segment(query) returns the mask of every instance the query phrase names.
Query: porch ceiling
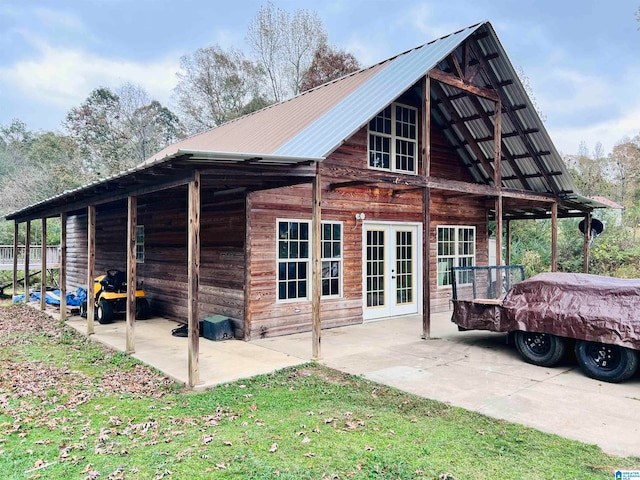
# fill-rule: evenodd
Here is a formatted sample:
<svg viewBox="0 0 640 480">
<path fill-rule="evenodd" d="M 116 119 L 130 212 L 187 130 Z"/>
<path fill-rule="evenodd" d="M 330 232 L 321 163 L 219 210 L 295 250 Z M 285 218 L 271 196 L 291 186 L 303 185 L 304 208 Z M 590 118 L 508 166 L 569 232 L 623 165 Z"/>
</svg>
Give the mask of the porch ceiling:
<svg viewBox="0 0 640 480">
<path fill-rule="evenodd" d="M 194 171 L 198 169 L 207 181 L 207 186 L 217 192 L 234 191 L 252 191 L 311 182 L 315 175 L 315 167 L 314 163 L 323 159 L 247 153 L 179 150 L 172 155 L 139 166 L 73 190 L 66 191 L 56 196 L 9 214 L 4 218 L 21 222 L 54 216 L 83 209 L 90 205 L 99 205 L 125 199 L 129 196 L 138 196 L 187 184 L 194 178 Z"/>
<path fill-rule="evenodd" d="M 436 69 L 459 78 L 462 82 L 496 93 L 501 103 L 501 164 L 502 188 L 552 194 L 561 198 L 568 196 L 574 196 L 573 206 L 579 206 L 582 210 L 589 209 L 592 205 L 580 203 L 585 197 L 576 196 L 575 185 L 561 157 L 550 138 L 535 108 L 490 24 L 485 23 L 448 55 L 439 62 Z M 494 165 L 494 148 L 495 102 L 436 80 L 431 80 L 432 112 L 433 119 L 443 130 L 445 135 L 476 182 L 493 186 Z"/>
</svg>

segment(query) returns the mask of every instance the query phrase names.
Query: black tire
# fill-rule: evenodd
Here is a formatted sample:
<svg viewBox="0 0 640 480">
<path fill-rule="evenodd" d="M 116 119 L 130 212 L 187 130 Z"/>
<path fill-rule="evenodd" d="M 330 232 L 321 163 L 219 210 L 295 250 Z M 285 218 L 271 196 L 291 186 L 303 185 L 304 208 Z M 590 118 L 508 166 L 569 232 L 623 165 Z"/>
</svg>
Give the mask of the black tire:
<svg viewBox="0 0 640 480">
<path fill-rule="evenodd" d="M 146 298 L 136 298 L 136 306 L 135 319 L 145 319 L 149 317 L 149 304 Z"/>
<path fill-rule="evenodd" d="M 639 361 L 637 352 L 620 346 L 579 340 L 575 344 L 575 352 L 579 365 L 588 376 L 602 381 L 614 383 L 622 382 L 633 376 L 637 369 Z"/>
<path fill-rule="evenodd" d="M 96 318 L 100 324 L 108 324 L 112 322 L 114 314 L 113 305 L 111 302 L 104 300 L 100 300 L 96 308 Z"/>
<path fill-rule="evenodd" d="M 548 367 L 556 365 L 560 361 L 564 355 L 566 350 L 565 340 L 560 337 L 546 333 L 532 332 L 516 331 L 514 335 L 514 342 L 519 353 L 523 358 L 527 362 L 535 365 Z"/>
</svg>

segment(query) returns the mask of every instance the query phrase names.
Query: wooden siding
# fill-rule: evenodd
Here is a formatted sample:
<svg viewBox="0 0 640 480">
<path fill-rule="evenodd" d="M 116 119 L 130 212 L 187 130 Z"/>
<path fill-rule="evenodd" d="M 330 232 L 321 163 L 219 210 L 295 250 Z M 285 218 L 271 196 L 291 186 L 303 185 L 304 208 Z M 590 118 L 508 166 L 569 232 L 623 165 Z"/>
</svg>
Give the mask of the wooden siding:
<svg viewBox="0 0 640 480">
<path fill-rule="evenodd" d="M 186 191 L 183 187 L 138 198 L 138 225 L 144 225 L 145 243 L 145 261 L 137 266 L 137 280 L 144 282 L 143 287 L 149 299 L 153 314 L 161 316 L 180 322 L 186 322 L 187 306 Z M 244 316 L 244 201 L 242 197 L 219 202 L 209 190 L 205 190 L 202 204 L 201 239 L 202 243 L 200 287 L 200 310 L 202 318 L 212 314 L 220 314 L 232 318 L 236 335 L 240 337 L 244 336 L 242 320 Z M 100 274 L 111 267 L 125 271 L 126 257 L 126 205 L 118 203 L 97 209 L 96 246 L 96 273 Z M 86 243 L 86 215 L 69 216 L 67 224 L 69 245 L 67 284 L 69 288 L 85 287 L 87 262 Z"/>
<path fill-rule="evenodd" d="M 359 170 L 363 179 L 367 179 L 367 131 L 366 126 L 347 141 L 321 164 L 322 184 L 322 221 L 343 221 L 343 294 L 341 298 L 323 298 L 321 302 L 322 327 L 326 328 L 362 322 L 363 305 L 362 294 L 362 224 L 355 225 L 355 213 L 365 213 L 367 221 L 404 222 L 422 222 L 422 192 L 418 190 L 394 190 L 392 183 L 397 174 L 390 174 L 389 187 L 366 185 L 332 189 L 329 185 L 340 182 L 340 172 Z M 250 295 L 247 300 L 251 315 L 249 338 L 295 333 L 311 329 L 311 300 L 278 302 L 276 296 L 276 222 L 278 218 L 311 220 L 311 186 L 305 185 L 252 193 L 249 220 L 251 226 Z M 436 231 L 439 224 L 476 226 L 478 256 L 476 260 L 478 264 L 486 264 L 487 258 L 486 222 L 487 210 L 484 200 L 474 197 L 447 197 L 440 192 L 432 191 L 430 236 L 431 250 L 432 307 L 434 312 L 448 309 L 451 289 L 438 289 L 436 285 Z M 434 146 L 432 174 L 444 178 L 470 180 L 452 149 L 448 147 L 442 133 L 434 126 Z"/>
</svg>

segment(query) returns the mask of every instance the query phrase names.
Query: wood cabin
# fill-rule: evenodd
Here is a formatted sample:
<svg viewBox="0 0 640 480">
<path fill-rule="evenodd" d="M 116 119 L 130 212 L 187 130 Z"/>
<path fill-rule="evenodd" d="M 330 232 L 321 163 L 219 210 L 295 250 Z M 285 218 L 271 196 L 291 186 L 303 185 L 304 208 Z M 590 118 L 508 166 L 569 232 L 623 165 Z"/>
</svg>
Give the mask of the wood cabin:
<svg viewBox="0 0 640 480">
<path fill-rule="evenodd" d="M 142 280 L 154 314 L 190 324 L 189 358 L 194 372 L 189 383 L 197 384 L 198 321 L 212 313 L 231 317 L 236 337 L 246 340 L 313 330 L 315 354 L 319 352 L 320 329 L 403 315 L 415 315 L 425 338 L 429 336 L 429 313 L 449 309 L 452 266 L 489 264 L 489 222 L 506 235 L 506 259 L 508 263 L 510 220 L 552 217 L 554 260 L 557 218 L 583 215 L 589 222 L 595 203 L 577 193 L 572 180 L 490 24 L 480 22 L 365 69 L 167 147 L 136 168 L 30 206 L 6 216 L 17 225 L 60 215 L 63 223 L 62 282 L 67 290 L 86 286 L 92 278 L 110 268 L 127 270 L 130 285 Z M 502 235 L 496 235 L 496 263 L 504 258 Z M 89 299 L 88 332 L 93 330 L 93 302 Z M 131 295 L 127 322 L 133 322 Z M 127 350 L 133 351 L 133 339 L 127 338 Z"/>
</svg>

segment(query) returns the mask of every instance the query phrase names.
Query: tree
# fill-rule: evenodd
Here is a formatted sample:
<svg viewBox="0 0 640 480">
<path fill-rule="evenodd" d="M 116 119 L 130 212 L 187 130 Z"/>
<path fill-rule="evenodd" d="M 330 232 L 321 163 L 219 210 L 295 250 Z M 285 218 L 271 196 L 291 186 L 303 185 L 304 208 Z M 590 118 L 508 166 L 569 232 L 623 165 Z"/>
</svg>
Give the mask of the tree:
<svg viewBox="0 0 640 480">
<path fill-rule="evenodd" d="M 315 53 L 311 64 L 301 84 L 300 91 L 306 91 L 343 76 L 361 69 L 362 67 L 358 60 L 351 54 L 341 50 L 333 48 L 325 44 L 320 47 Z"/>
<path fill-rule="evenodd" d="M 197 49 L 192 55 L 183 56 L 180 61 L 182 72 L 177 74 L 179 82 L 174 91 L 178 105 L 188 129 L 193 134 L 219 125 L 244 114 L 266 106 L 268 103 L 260 92 L 260 87 L 264 73 L 257 65 L 245 58 L 239 50 L 224 51 L 218 46 Z"/>
<path fill-rule="evenodd" d="M 71 109 L 63 123 L 72 138 L 77 142 L 88 169 L 95 174 L 110 175 L 132 167 L 143 161 L 150 155 L 181 138 L 184 134 L 183 128 L 176 115 L 156 101 L 151 101 L 147 93 L 141 87 L 126 83 L 116 93 L 105 87 L 94 89 L 85 101 L 78 107 Z"/>
<path fill-rule="evenodd" d="M 608 165 L 609 173 L 616 188 L 614 192 L 616 201 L 628 208 L 632 206 L 638 192 L 640 192 L 640 134 L 632 140 L 627 140 L 615 146 L 608 159 Z"/>
<path fill-rule="evenodd" d="M 249 26 L 247 40 L 256 58 L 257 63 L 264 69 L 269 80 L 271 97 L 276 102 L 298 94 L 301 90 L 304 78 L 312 63 L 315 53 L 319 48 L 327 43 L 327 34 L 323 23 L 316 13 L 303 9 L 296 10 L 292 16 L 269 2 L 259 9 Z"/>
<path fill-rule="evenodd" d="M 600 195 L 609 196 L 611 193 L 611 185 L 609 179 L 606 174 L 607 168 L 607 160 L 600 143 L 596 144 L 593 154 L 589 153 L 587 146 L 585 142 L 581 142 L 577 155 L 566 155 L 564 159 L 575 181 L 577 189 L 581 194 L 588 196 L 595 196 Z"/>
</svg>

